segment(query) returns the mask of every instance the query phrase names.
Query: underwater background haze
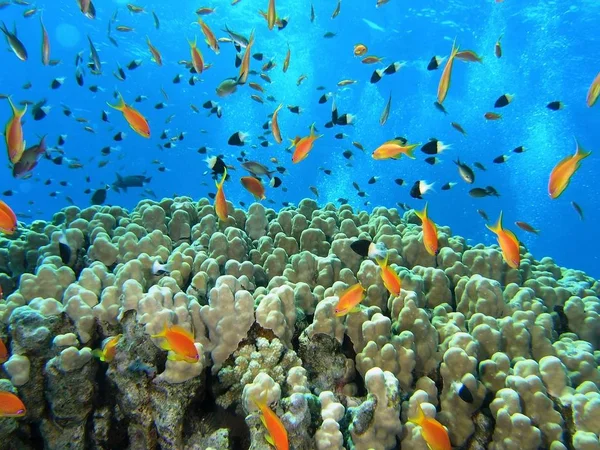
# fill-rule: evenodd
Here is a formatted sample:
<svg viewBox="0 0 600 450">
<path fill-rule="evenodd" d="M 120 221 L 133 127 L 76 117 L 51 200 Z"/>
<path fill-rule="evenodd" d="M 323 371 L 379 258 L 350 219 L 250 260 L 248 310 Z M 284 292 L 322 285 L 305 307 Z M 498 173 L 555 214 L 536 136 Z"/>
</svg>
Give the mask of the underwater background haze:
<svg viewBox="0 0 600 450">
<path fill-rule="evenodd" d="M 505 224 L 537 259 L 550 255 L 557 263 L 600 277 L 600 258 L 596 235 L 600 219 L 598 174 L 599 170 L 600 105 L 586 106 L 586 95 L 600 68 L 600 3 L 594 1 L 480 0 L 457 2 L 391 0 L 377 8 L 373 2 L 342 0 L 339 16 L 331 18 L 338 1 L 314 0 L 315 21 L 311 22 L 309 0 L 277 1 L 278 16 L 289 19 L 285 29 L 269 31 L 258 11 L 267 9 L 267 0 L 215 1 L 137 1 L 145 12 L 130 13 L 124 1 L 98 1 L 94 21 L 81 13 L 74 0 L 38 1 L 28 6 L 9 4 L 0 9 L 0 18 L 12 32 L 13 22 L 30 56 L 22 62 L 10 51 L 1 53 L 1 93 L 18 102 L 46 100 L 51 108 L 43 120 L 33 120 L 30 107 L 23 119 L 25 138 L 29 147 L 46 134 L 49 154 L 56 157 L 59 135 L 66 135 L 61 166 L 43 157 L 29 179 L 14 179 L 5 164 L 1 196 L 24 222 L 48 218 L 71 202 L 82 208 L 89 206 L 92 192 L 114 182 L 117 174 L 151 177 L 150 183 L 121 193 L 109 188 L 105 204 L 133 208 L 143 197 L 185 195 L 198 199 L 216 191 L 205 158 L 219 155 L 235 169 L 225 187 L 228 201 L 250 205 L 254 200 L 238 181 L 247 174 L 237 159 L 243 151 L 247 160 L 257 161 L 274 170 L 277 165 L 286 169 L 280 188 L 267 187 L 265 206 L 279 210 L 285 201 L 295 204 L 318 193 L 318 204 L 347 202 L 355 208 L 371 211 L 376 206 L 396 207 L 400 203 L 421 210 L 428 200 L 430 218 L 468 239 L 468 244 L 497 242 L 476 210 L 484 210 L 493 224 L 502 209 Z M 264 94 L 245 85 L 221 99 L 214 90 L 226 78 L 237 77 L 234 45 L 221 41 L 218 55 L 205 45 L 195 11 L 203 5 L 217 10 L 202 17 L 219 38 L 226 37 L 225 26 L 247 37 L 255 30 L 253 53 L 263 53 L 263 61 L 250 58 L 250 80 L 263 86 Z M 432 136 L 449 145 L 434 166 L 423 161 L 427 156 L 418 149 L 414 159 L 376 161 L 370 156 L 374 149 L 399 135 L 414 143 L 426 143 Z M 454 39 L 461 49 L 471 49 L 483 58 L 483 63 L 455 62 L 444 114 L 433 105 L 445 61 L 436 71 L 426 69 L 433 55 L 448 58 Z M 575 152 L 575 139 L 592 155 L 583 161 L 564 194 L 554 201 L 547 194 L 550 171 L 563 158 Z M 116 104 L 115 91 L 147 118 L 152 132 L 148 140 L 132 131 L 121 114 L 105 104 Z M 294 165 L 287 149 L 290 138 L 307 135 L 312 122 L 322 135 L 306 159 Z M 190 85 L 191 72 L 179 61 L 191 59 L 189 41 L 196 37 L 208 68 Z M 278 145 L 262 126 L 280 103 L 284 105 L 278 116 L 284 142 Z M 479 161 L 487 170 L 475 169 L 476 181 L 470 186 L 460 178 L 454 159 L 472 166 Z M 351 125 L 324 127 L 331 118 L 332 96 L 340 112 L 357 116 Z M 48 32 L 54 66 L 42 66 L 40 17 Z M 383 57 L 383 63 L 363 64 L 352 52 L 358 42 L 368 46 L 368 54 Z M 396 73 L 371 84 L 372 72 L 398 61 L 406 63 Z M 102 73 L 96 76 L 89 71 L 89 35 L 102 61 Z M 416 200 L 408 193 L 417 180 L 435 182 L 434 189 Z M 472 198 L 468 193 L 471 188 L 493 186 L 501 197 Z M 250 134 L 244 147 L 228 146 L 229 136 L 238 131 Z M 145 37 L 162 53 L 163 66 L 153 63 Z M 4 124 L 12 117 L 8 101 L 0 102 L 0 119 Z M 222 108 L 221 119 L 201 106 L 212 99 Z M 525 221 L 541 231 L 537 235 L 516 228 L 514 221 Z M 493 103 L 504 94 L 515 94 L 511 103 L 500 110 Z M 272 58 L 277 65 L 267 72 L 271 83 L 259 77 L 262 66 Z M 82 54 L 83 87 L 77 84 L 75 58 Z M 390 117 L 382 127 L 379 119 L 391 93 Z M 185 133 L 171 148 L 164 148 L 163 130 L 169 138 Z M 288 71 L 283 74 L 282 65 L 289 45 L 291 55 Z M 554 112 L 545 105 L 559 100 L 565 107 Z M 485 120 L 488 110 L 502 114 L 501 120 Z M 122 82 L 113 75 L 121 65 L 127 77 Z M 495 56 L 495 45 L 501 35 L 502 58 Z M 583 208 L 584 220 L 573 210 L 573 200 Z M 125 67 L 136 58 L 143 62 L 133 71 Z M 499 155 L 511 155 L 503 165 L 492 162 Z M 51 89 L 53 79 L 66 78 L 59 88 Z M 455 131 L 450 122 L 460 123 L 467 135 Z M 113 140 L 118 131 L 127 135 L 120 143 Z M 340 80 L 357 80 L 348 86 L 338 87 Z M 300 106 L 300 114 L 291 113 L 287 106 Z M 451 190 L 441 189 L 448 181 L 457 183 Z M 332 93 L 325 104 L 319 104 L 320 96 Z M 39 10 L 25 19 L 24 13 L 34 7 Z M 81 163 L 81 168 L 69 168 L 68 161 Z M 109 155 L 101 155 L 101 148 L 113 147 Z M 117 26 L 134 28 L 128 32 L 118 32 Z M 263 104 L 252 99 L 251 94 L 262 96 Z M 363 145 L 364 153 L 352 144 L 353 140 Z M 101 120 L 102 111 L 108 111 L 108 122 Z M 270 144 L 259 146 L 261 134 Z M 73 112 L 71 116 L 63 114 L 63 105 Z M 161 20 L 157 30 L 152 12 Z M 207 154 L 198 153 L 200 147 L 208 147 Z M 523 145 L 525 153 L 512 152 Z M 181 83 L 172 82 L 179 73 Z M 406 180 L 402 187 L 395 180 Z"/>
</svg>

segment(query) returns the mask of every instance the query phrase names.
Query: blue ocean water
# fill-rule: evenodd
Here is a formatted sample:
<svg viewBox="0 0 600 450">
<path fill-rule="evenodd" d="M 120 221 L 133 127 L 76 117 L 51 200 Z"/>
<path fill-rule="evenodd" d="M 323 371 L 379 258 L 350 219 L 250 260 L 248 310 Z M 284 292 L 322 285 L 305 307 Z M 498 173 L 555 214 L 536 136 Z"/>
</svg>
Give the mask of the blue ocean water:
<svg viewBox="0 0 600 450">
<path fill-rule="evenodd" d="M 309 186 L 317 187 L 319 205 L 345 198 L 358 210 L 404 203 L 421 210 L 427 199 L 431 219 L 468 239 L 469 244 L 496 242 L 476 210 L 484 209 L 493 223 L 503 209 L 506 227 L 512 229 L 536 258 L 551 256 L 561 265 L 583 270 L 600 278 L 600 262 L 596 233 L 600 217 L 599 188 L 595 181 L 599 169 L 600 105 L 588 109 L 584 98 L 599 69 L 600 35 L 597 30 L 600 6 L 596 1 L 480 0 L 457 2 L 391 0 L 377 9 L 374 2 L 342 0 L 340 15 L 331 19 L 337 0 L 314 0 L 316 20 L 310 23 L 310 1 L 277 1 L 278 16 L 290 18 L 286 29 L 269 31 L 258 10 L 267 8 L 267 0 L 241 0 L 236 6 L 224 1 L 137 2 L 147 13 L 130 14 L 124 1 L 98 1 L 96 20 L 85 18 L 74 0 L 36 1 L 39 11 L 28 19 L 22 14 L 31 7 L 12 4 L 0 10 L 0 18 L 11 30 L 13 22 L 30 55 L 24 63 L 8 51 L 2 53 L 0 93 L 11 95 L 15 102 L 47 100 L 52 109 L 41 122 L 26 114 L 24 129 L 28 146 L 47 133 L 49 146 L 56 146 L 58 136 L 66 133 L 65 157 L 79 160 L 84 168 L 70 169 L 42 158 L 31 179 L 15 180 L 5 165 L 1 191 L 14 190 L 14 195 L 1 197 L 26 221 L 48 218 L 68 204 L 67 195 L 81 208 L 90 205 L 90 195 L 83 192 L 113 183 L 116 173 L 153 177 L 148 187 L 160 198 L 177 194 L 199 198 L 216 190 L 198 147 L 209 146 L 209 155 L 224 154 L 226 163 L 236 167 L 224 189 L 228 200 L 250 204 L 254 198 L 237 181 L 245 172 L 236 160 L 241 149 L 227 145 L 228 136 L 239 130 L 250 133 L 249 143 L 243 148 L 248 159 L 288 168 L 281 189 L 267 189 L 267 206 L 278 209 L 285 202 L 297 203 L 304 197 L 315 197 Z M 217 98 L 215 88 L 225 78 L 236 76 L 234 47 L 222 42 L 220 55 L 200 44 L 206 64 L 211 64 L 194 87 L 187 83 L 191 75 L 178 61 L 191 59 L 187 39 L 203 41 L 195 10 L 201 6 L 216 7 L 216 12 L 203 18 L 219 38 L 225 25 L 247 37 L 254 28 L 257 36 L 253 51 L 266 55 L 262 63 L 251 58 L 251 68 L 260 73 L 262 64 L 272 58 L 278 65 L 269 72 L 270 84 L 255 76 L 249 78 L 265 87 L 264 105 L 249 98 L 257 92 L 243 85 L 231 97 Z M 426 142 L 431 136 L 453 146 L 439 156 L 442 162 L 430 167 L 419 150 L 416 160 L 374 161 L 370 154 L 380 143 L 401 135 L 411 142 Z M 446 102 L 447 117 L 433 106 L 442 69 L 428 72 L 427 65 L 433 55 L 448 56 L 454 38 L 461 48 L 474 50 L 485 59 L 482 64 L 456 61 Z M 574 136 L 592 154 L 582 164 L 565 193 L 555 201 L 547 195 L 548 174 L 559 160 L 575 151 Z M 131 131 L 121 114 L 107 107 L 116 89 L 148 119 L 153 133 L 148 140 Z M 324 137 L 318 140 L 307 159 L 294 166 L 285 139 L 306 135 L 313 121 Z M 258 146 L 263 124 L 279 104 L 301 106 L 299 116 L 284 108 L 278 116 L 285 142 L 278 146 L 268 134 L 269 148 Z M 88 34 L 100 53 L 104 73 L 94 76 L 86 69 L 83 88 L 75 82 L 75 56 L 81 51 L 86 62 L 89 56 Z M 339 112 L 357 115 L 354 125 L 327 129 L 323 126 L 331 118 L 331 100 L 323 105 L 317 101 L 324 92 L 333 92 Z M 121 194 L 110 189 L 106 202 L 131 208 L 148 194 L 140 187 Z M 459 158 L 469 164 L 480 161 L 488 171 L 477 171 L 475 185 L 463 183 L 452 160 Z M 51 38 L 51 58 L 62 62 L 50 68 L 41 64 L 40 14 Z M 368 83 L 373 70 L 396 61 L 406 62 L 401 70 L 375 84 Z M 385 58 L 382 64 L 366 65 L 353 55 L 353 46 L 359 42 L 369 46 L 368 54 Z M 416 201 L 408 193 L 415 180 L 435 182 L 435 191 Z M 122 82 L 112 76 L 118 64 L 123 67 L 136 58 L 144 62 Z M 471 187 L 493 185 L 502 197 L 472 198 L 467 194 Z M 162 54 L 164 66 L 153 64 L 145 40 L 147 34 Z M 163 129 L 171 136 L 187 133 L 171 150 L 160 147 Z M 202 104 L 211 99 L 222 105 L 223 117 L 208 116 Z M 511 105 L 495 111 L 494 101 L 504 93 L 516 94 Z M 393 103 L 389 119 L 383 127 L 378 122 L 391 91 Z M 527 222 L 541 230 L 539 235 L 528 234 L 514 226 L 516 220 Z M 106 32 L 115 10 L 118 16 L 111 29 L 119 47 L 110 43 Z M 7 122 L 11 111 L 5 101 L 0 104 L 0 121 Z M 281 69 L 288 46 L 292 49 L 289 70 L 284 74 Z M 502 113 L 502 120 L 486 121 L 483 116 L 488 110 Z M 560 99 L 566 108 L 551 112 L 545 104 Z M 494 44 L 502 34 L 503 57 L 494 56 Z M 584 210 L 585 220 L 581 221 L 570 203 L 575 200 Z M 505 164 L 492 164 L 492 160 L 503 153 L 512 155 Z M 460 123 L 469 135 L 463 136 L 450 126 L 451 121 Z M 49 89 L 52 79 L 66 77 L 60 89 Z M 104 146 L 120 147 L 105 158 L 99 153 Z M 135 31 L 123 33 L 114 30 L 117 25 L 133 27 Z M 112 141 L 118 130 L 127 133 L 123 142 Z M 337 87 L 342 79 L 358 80 L 355 85 Z M 440 187 L 451 180 L 459 184 L 445 192 Z M 63 115 L 61 103 L 73 110 L 71 118 Z M 359 198 L 353 180 L 369 195 Z M 101 121 L 102 110 L 109 111 L 109 124 Z M 160 18 L 160 29 L 154 27 L 152 11 Z M 522 145 L 528 151 L 518 155 L 511 150 Z M 350 142 L 359 141 L 365 148 L 364 154 Z M 178 73 L 184 77 L 179 85 L 171 82 Z M 153 105 L 165 101 L 168 106 L 158 111 Z M 141 94 L 149 98 L 139 104 L 133 100 Z M 350 161 L 343 156 L 345 149 L 354 152 Z M 397 186 L 395 178 L 405 179 L 407 186 Z M 349 136 L 340 141 L 333 136 L 342 132 Z M 89 124 L 78 123 L 74 117 L 87 118 Z M 104 90 L 93 93 L 88 88 L 95 85 Z M 307 77 L 299 87 L 296 83 L 301 74 Z M 367 184 L 372 176 L 380 177 L 375 184 Z M 327 32 L 337 33 L 330 39 L 322 37 Z M 189 104 L 199 107 L 200 113 L 194 113 Z M 267 94 L 275 97 L 276 102 L 266 101 Z M 330 177 L 318 168 L 331 169 Z M 95 133 L 83 130 L 87 124 Z M 99 169 L 101 160 L 110 161 Z M 31 81 L 31 89 L 21 87 Z"/>
</svg>

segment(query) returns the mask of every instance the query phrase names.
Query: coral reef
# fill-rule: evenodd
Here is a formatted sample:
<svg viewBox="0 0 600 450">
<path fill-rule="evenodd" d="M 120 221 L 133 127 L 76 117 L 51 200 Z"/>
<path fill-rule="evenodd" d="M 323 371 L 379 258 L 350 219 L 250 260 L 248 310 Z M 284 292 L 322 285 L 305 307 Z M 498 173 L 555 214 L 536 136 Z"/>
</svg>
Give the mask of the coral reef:
<svg viewBox="0 0 600 450">
<path fill-rule="evenodd" d="M 37 221 L 10 238 L 0 238 L 0 284 L 6 297 L 0 301 L 0 337 L 10 351 L 1 371 L 0 389 L 18 394 L 28 409 L 24 418 L 0 418 L 0 449 L 66 448 L 195 449 L 269 448 L 255 400 L 260 398 L 281 420 L 293 449 L 362 449 L 427 448 L 419 426 L 409 421 L 419 408 L 446 427 L 453 446 L 460 448 L 581 449 L 600 448 L 600 283 L 581 272 L 559 267 L 548 257 L 538 261 L 523 248 L 520 269 L 509 268 L 497 247 L 470 246 L 447 227 L 438 227 L 439 253 L 433 257 L 424 250 L 420 225 L 413 213 L 378 207 L 370 214 L 328 204 L 321 208 L 311 199 L 277 212 L 256 203 L 246 212 L 230 204 L 227 223 L 218 222 L 209 200 L 178 197 L 157 202 L 145 200 L 130 212 L 118 207 L 65 208 L 49 222 Z M 403 286 L 399 296 L 390 296 L 381 279 L 380 265 L 356 255 L 349 245 L 358 237 L 387 245 L 390 268 L 399 274 Z M 191 335 L 198 360 L 178 360 L 174 349 L 165 352 L 156 336 L 165 326 L 177 325 Z M 343 289 L 359 281 L 367 291 L 360 310 L 342 317 L 334 312 Z M 65 264 L 59 256 L 58 233 L 63 225 L 73 257 Z M 113 354 L 99 360 L 93 353 L 119 334 Z M 464 386 L 472 397 L 467 402 L 455 386 Z M 155 263 L 165 264 L 164 272 L 153 271 Z"/>
</svg>

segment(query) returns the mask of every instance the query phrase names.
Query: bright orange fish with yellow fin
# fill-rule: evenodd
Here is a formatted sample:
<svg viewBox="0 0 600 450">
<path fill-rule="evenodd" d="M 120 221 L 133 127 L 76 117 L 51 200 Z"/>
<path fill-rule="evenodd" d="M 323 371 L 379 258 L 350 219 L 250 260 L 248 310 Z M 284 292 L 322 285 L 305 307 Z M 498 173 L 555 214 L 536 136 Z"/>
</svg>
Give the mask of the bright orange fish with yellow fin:
<svg viewBox="0 0 600 450">
<path fill-rule="evenodd" d="M 501 210 L 498 221 L 495 225 L 491 226 L 486 223 L 486 227 L 497 235 L 497 241 L 501 248 L 503 256 L 507 264 L 512 268 L 518 268 L 520 264 L 520 244 L 517 238 L 513 232 L 509 230 L 505 230 L 502 225 L 503 214 Z"/>
<path fill-rule="evenodd" d="M 121 111 L 124 117 L 132 129 L 137 133 L 143 137 L 148 138 L 150 137 L 150 128 L 148 123 L 145 117 L 138 111 L 132 107 L 126 104 L 121 94 L 119 92 L 119 101 L 117 105 L 112 105 L 108 103 L 106 104 L 115 110 Z"/>
<path fill-rule="evenodd" d="M 416 215 L 421 219 L 422 223 L 423 242 L 426 250 L 430 255 L 435 256 L 438 251 L 438 244 L 437 229 L 436 225 L 428 216 L 428 203 L 426 203 L 424 210 L 420 212 L 415 210 Z"/>
<path fill-rule="evenodd" d="M 552 171 L 549 180 L 548 191 L 549 195 L 552 199 L 556 199 L 562 194 L 569 184 L 572 177 L 580 166 L 582 160 L 589 156 L 592 152 L 586 152 L 576 140 L 576 153 L 566 157 L 557 164 Z"/>
<path fill-rule="evenodd" d="M 26 143 L 24 137 L 21 120 L 27 110 L 27 104 L 21 111 L 15 106 L 10 97 L 7 98 L 12 109 L 13 115 L 6 125 L 4 134 L 9 158 L 12 164 L 16 164 L 21 158 L 26 147 Z"/>
<path fill-rule="evenodd" d="M 292 156 L 292 162 L 295 164 L 303 160 L 307 157 L 309 153 L 312 149 L 315 141 L 323 136 L 322 134 L 320 135 L 315 134 L 314 129 L 315 125 L 312 123 L 309 136 L 301 138 L 297 137 L 296 139 L 292 140 L 292 145 L 296 147 Z"/>
<path fill-rule="evenodd" d="M 267 431 L 265 438 L 267 442 L 278 450 L 289 450 L 289 443 L 287 431 L 281 420 L 277 415 L 267 404 L 264 400 L 260 400 L 251 396 L 251 400 L 260 411 L 261 415 L 261 420 Z"/>
<path fill-rule="evenodd" d="M 225 195 L 223 189 L 223 185 L 227 177 L 227 169 L 225 167 L 221 182 L 217 183 L 215 180 L 217 191 L 215 198 L 214 208 L 216 213 L 218 217 L 221 221 L 226 221 L 228 217 L 227 205 Z"/>
</svg>

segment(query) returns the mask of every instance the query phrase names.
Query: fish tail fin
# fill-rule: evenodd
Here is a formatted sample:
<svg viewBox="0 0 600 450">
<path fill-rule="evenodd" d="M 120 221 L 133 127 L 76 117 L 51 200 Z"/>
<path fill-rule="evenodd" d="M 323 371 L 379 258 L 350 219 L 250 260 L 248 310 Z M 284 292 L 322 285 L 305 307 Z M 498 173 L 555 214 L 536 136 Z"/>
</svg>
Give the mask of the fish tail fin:
<svg viewBox="0 0 600 450">
<path fill-rule="evenodd" d="M 425 415 L 420 404 L 418 404 L 417 407 L 416 416 L 411 418 L 409 418 L 409 421 L 418 425 L 420 425 L 424 422 L 425 418 Z"/>
<path fill-rule="evenodd" d="M 165 319 L 164 325 L 162 331 L 157 334 L 153 335 L 150 336 L 153 338 L 161 338 L 165 337 L 168 330 L 168 323 Z"/>
<path fill-rule="evenodd" d="M 491 226 L 488 224 L 486 224 L 486 227 L 491 231 L 497 234 L 502 230 L 502 225 L 503 213 L 501 210 L 499 218 L 496 224 L 495 224 Z"/>
<path fill-rule="evenodd" d="M 378 265 L 382 268 L 386 267 L 388 264 L 388 252 L 385 252 L 385 256 L 383 258 L 377 257 L 375 258 Z"/>
<path fill-rule="evenodd" d="M 415 144 L 412 146 L 410 146 L 406 153 L 406 156 L 412 159 L 414 159 L 416 158 L 414 154 L 414 153 L 416 150 L 417 146 L 421 145 L 420 142 L 419 144 Z"/>
<path fill-rule="evenodd" d="M 423 210 L 421 211 L 415 210 L 415 214 L 423 221 L 423 219 L 427 217 L 428 211 L 428 202 L 426 202 L 426 204 Z"/>
<path fill-rule="evenodd" d="M 227 177 L 227 169 L 225 166 L 224 171 L 221 181 L 217 183 L 215 180 L 215 182 L 218 189 L 222 188 L 223 185 Z"/>
<path fill-rule="evenodd" d="M 117 92 L 117 93 L 119 97 L 118 101 L 116 105 L 113 105 L 107 102 L 106 102 L 108 106 L 112 108 L 117 110 L 122 111 L 124 110 L 126 105 L 122 95 L 120 92 Z"/>
<path fill-rule="evenodd" d="M 102 350 L 96 349 L 95 348 L 92 352 L 92 356 L 97 357 L 97 358 L 102 361 L 106 361 L 105 360 Z"/>
<path fill-rule="evenodd" d="M 451 59 L 454 58 L 459 51 L 459 46 L 456 45 L 456 38 L 455 36 L 453 43 L 450 57 Z"/>
<path fill-rule="evenodd" d="M 576 138 L 575 140 L 576 146 L 576 155 L 575 155 L 578 159 L 580 161 L 585 158 L 591 155 L 591 151 L 586 152 L 584 148 L 580 145 Z"/>
</svg>

